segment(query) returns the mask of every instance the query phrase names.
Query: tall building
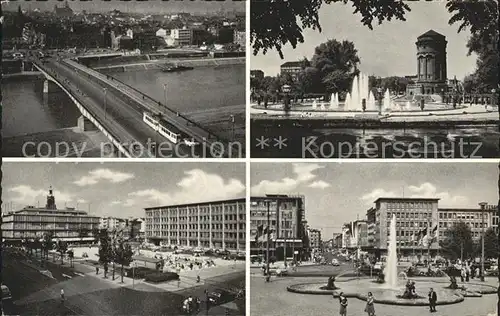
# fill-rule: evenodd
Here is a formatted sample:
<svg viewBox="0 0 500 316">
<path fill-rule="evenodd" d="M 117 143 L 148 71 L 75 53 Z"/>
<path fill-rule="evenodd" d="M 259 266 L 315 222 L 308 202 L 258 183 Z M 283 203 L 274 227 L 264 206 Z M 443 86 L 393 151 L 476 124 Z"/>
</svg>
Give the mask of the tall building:
<svg viewBox="0 0 500 316">
<path fill-rule="evenodd" d="M 446 238 L 447 229 L 448 229 L 460 222 L 466 223 L 470 227 L 473 239 L 479 240 L 482 234 L 483 226 L 485 230 L 493 226 L 493 215 L 492 208 L 488 208 L 483 211 L 479 208 L 468 209 L 460 208 L 439 208 L 439 238 Z"/>
<path fill-rule="evenodd" d="M 366 220 L 357 220 L 355 221 L 350 223 L 351 229 L 350 228 L 351 234 L 350 248 L 356 248 L 365 249 L 369 247 L 368 238 L 368 224 Z"/>
<path fill-rule="evenodd" d="M 314 252 L 315 251 L 320 250 L 322 241 L 321 240 L 321 231 L 317 229 L 309 229 L 309 236 L 310 246 Z"/>
<path fill-rule="evenodd" d="M 447 57 L 446 48 L 447 44 L 446 37 L 430 29 L 429 31 L 419 36 L 416 43 L 417 51 L 417 79 L 415 84 L 409 85 L 407 87 L 407 91 L 409 95 L 436 94 L 441 94 L 447 91 L 448 87 L 447 82 Z"/>
<path fill-rule="evenodd" d="M 54 13 L 59 17 L 70 17 L 74 15 L 73 11 L 69 6 L 68 1 L 66 1 L 64 7 L 58 7 L 56 4 L 54 7 Z"/>
<path fill-rule="evenodd" d="M 245 252 L 246 218 L 246 207 L 245 198 L 199 203 L 152 207 L 145 209 L 145 238 L 150 242 L 157 244 L 161 244 L 182 247 L 194 247 L 208 249 L 215 249 L 226 250 L 234 252 Z"/>
<path fill-rule="evenodd" d="M 375 201 L 375 207 L 370 208 L 367 212 L 368 225 L 367 226 L 367 231 L 375 232 L 371 240 L 376 257 L 387 253 L 390 222 L 394 214 L 396 221 L 396 233 L 398 252 L 403 255 L 409 255 L 417 249 L 423 250 L 421 246 L 417 243 L 414 236 L 417 236 L 419 232 L 426 228 L 432 232 L 436 227 L 439 235 L 438 219 L 438 203 L 439 199 L 435 198 L 380 198 Z M 435 239 L 426 250 L 435 251 L 438 249 L 438 240 Z M 372 225 L 368 228 L 371 223 Z"/>
<path fill-rule="evenodd" d="M 498 209 L 498 205 L 487 205 L 486 208 L 490 213 L 491 211 L 491 226 L 498 235 L 499 232 L 499 222 Z"/>
<path fill-rule="evenodd" d="M 267 195 L 265 196 L 257 196 L 251 197 L 250 220 L 250 251 L 251 255 L 265 254 L 267 251 L 267 242 L 269 234 L 269 246 L 270 256 L 274 256 L 279 260 L 283 260 L 285 252 L 287 257 L 304 258 L 308 258 L 310 252 L 306 229 L 305 212 L 305 200 L 304 196 L 275 195 Z"/>
<path fill-rule="evenodd" d="M 170 33 L 170 35 L 174 40 L 176 44 L 181 46 L 186 45 L 190 45 L 192 44 L 193 34 L 193 30 L 191 29 L 184 28 L 182 29 L 172 29 Z"/>
<path fill-rule="evenodd" d="M 280 67 L 280 75 L 289 74 L 293 77 L 292 78 L 296 79 L 298 74 L 302 71 L 302 62 L 300 61 L 290 61 L 292 62 L 287 62 L 283 63 Z"/>
<path fill-rule="evenodd" d="M 333 233 L 332 239 L 333 243 L 333 248 L 337 248 L 338 249 L 342 248 L 342 234 L 340 233 Z"/>
<path fill-rule="evenodd" d="M 27 206 L 20 210 L 8 213 L 2 217 L 2 237 L 7 241 L 16 241 L 16 240 L 41 238 L 46 234 L 52 234 L 53 238 L 74 242 L 95 240 L 92 236 L 92 230 L 99 228 L 99 217 L 91 216 L 86 212 L 72 208 L 58 209 L 56 205 L 52 188 L 50 188 L 47 198 L 46 206 L 42 208 L 31 206 Z"/>
</svg>

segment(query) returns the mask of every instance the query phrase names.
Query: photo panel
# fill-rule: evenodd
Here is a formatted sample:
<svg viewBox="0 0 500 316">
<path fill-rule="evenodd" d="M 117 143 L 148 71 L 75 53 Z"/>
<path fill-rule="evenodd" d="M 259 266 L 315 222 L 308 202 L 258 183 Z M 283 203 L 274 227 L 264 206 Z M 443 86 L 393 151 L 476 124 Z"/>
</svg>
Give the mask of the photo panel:
<svg viewBox="0 0 500 316">
<path fill-rule="evenodd" d="M 498 174 L 499 162 L 467 162 L 459 163 L 455 162 L 352 162 L 284 163 L 252 162 L 251 169 L 249 242 L 250 268 L 250 315 L 376 315 L 419 315 L 430 311 L 440 315 L 472 316 L 477 315 L 496 315 L 498 279 Z"/>
<path fill-rule="evenodd" d="M 245 1 L 239 1 L 102 1 L 2 1 L 2 72 L 3 112 L 2 125 L 3 157 L 112 158 L 241 158 L 245 157 L 246 49 Z"/>
<path fill-rule="evenodd" d="M 251 157 L 256 158 L 493 158 L 499 157 L 498 56 L 498 1 L 408 1 L 366 2 L 350 0 L 319 3 L 313 0 L 297 1 L 252 1 L 250 14 L 251 56 L 251 99 L 250 103 Z"/>
<path fill-rule="evenodd" d="M 244 163 L 192 162 L 157 163 L 129 162 L 98 163 L 90 162 L 4 162 L 2 185 L 2 315 L 246 315 L 246 180 Z"/>
</svg>

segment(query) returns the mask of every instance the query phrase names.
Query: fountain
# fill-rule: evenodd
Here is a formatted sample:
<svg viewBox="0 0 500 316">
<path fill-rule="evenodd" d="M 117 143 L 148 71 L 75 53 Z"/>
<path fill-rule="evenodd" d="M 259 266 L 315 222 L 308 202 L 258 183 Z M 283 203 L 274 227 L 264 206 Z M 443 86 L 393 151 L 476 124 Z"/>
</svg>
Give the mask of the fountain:
<svg viewBox="0 0 500 316">
<path fill-rule="evenodd" d="M 398 284 L 397 273 L 397 266 L 398 262 L 397 255 L 397 251 L 396 228 L 396 218 L 394 213 L 390 223 L 389 238 L 389 243 L 387 261 L 384 270 L 385 280 L 385 284 L 391 288 L 396 288 Z"/>
<path fill-rule="evenodd" d="M 448 279 L 445 274 L 441 276 L 425 277 L 419 276 L 417 282 L 407 279 L 406 273 L 401 273 L 402 280 L 398 280 L 398 261 L 397 254 L 396 219 L 393 214 L 389 228 L 389 237 L 388 254 L 384 270 L 379 273 L 376 280 L 368 276 L 359 278 L 359 271 L 347 272 L 335 277 L 330 276 L 327 283 L 302 283 L 289 286 L 287 290 L 295 293 L 332 295 L 336 298 L 342 291 L 346 297 L 354 297 L 366 301 L 368 292 L 372 292 L 376 303 L 383 304 L 413 306 L 428 306 L 427 293 L 431 287 L 437 292 L 438 300 L 436 305 L 461 303 L 468 297 L 480 297 L 485 294 L 497 294 L 496 286 L 470 282 L 465 284 L 458 285 L 455 278 Z"/>
<path fill-rule="evenodd" d="M 392 102 L 391 102 L 389 89 L 387 89 L 384 94 L 383 101 L 383 109 L 387 111 L 393 110 L 392 109 Z"/>
<path fill-rule="evenodd" d="M 319 108 L 318 107 L 316 99 L 314 99 L 312 104 L 312 108 L 315 109 Z"/>
</svg>

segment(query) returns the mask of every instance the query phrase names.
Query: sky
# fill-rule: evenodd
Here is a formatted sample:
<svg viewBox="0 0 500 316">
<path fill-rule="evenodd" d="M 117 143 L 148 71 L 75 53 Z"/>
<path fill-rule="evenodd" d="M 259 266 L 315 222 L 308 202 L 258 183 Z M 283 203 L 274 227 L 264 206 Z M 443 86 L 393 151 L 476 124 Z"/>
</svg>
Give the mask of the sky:
<svg viewBox="0 0 500 316">
<path fill-rule="evenodd" d="M 483 201 L 496 205 L 498 201 L 498 163 L 418 162 L 384 163 L 377 162 L 311 163 L 255 163 L 251 163 L 251 196 L 261 196 L 268 194 L 299 194 L 305 196 L 305 205 L 306 219 L 312 228 L 321 229 L 323 241 L 332 238 L 333 233 L 341 232 L 342 224 L 358 219 L 365 219 L 367 210 L 374 205 L 374 201 L 380 197 L 419 197 L 440 198 L 439 207 L 478 207 L 478 203 Z"/>
<path fill-rule="evenodd" d="M 168 1 L 156 0 L 139 1 L 137 0 L 124 1 L 120 0 L 111 0 L 107 1 L 99 0 L 89 0 L 85 1 L 77 0 L 68 0 L 70 6 L 74 11 L 79 12 L 85 10 L 90 13 L 104 12 L 108 12 L 115 9 L 125 12 L 136 13 L 153 13 L 157 14 L 173 12 L 178 12 L 201 13 L 219 11 L 222 9 L 226 11 L 236 10 L 240 12 L 245 12 L 245 1 L 203 1 L 199 0 L 195 1 L 184 1 L 172 0 Z M 3 10 L 16 10 L 20 4 L 23 10 L 33 10 L 37 8 L 43 11 L 47 10 L 52 11 L 55 5 L 62 6 L 66 1 L 53 0 L 41 1 L 27 1 L 23 0 L 13 1 L 5 5 L 1 5 Z"/>
<path fill-rule="evenodd" d="M 45 206 L 49 185 L 53 187 L 57 208 L 74 207 L 86 211 L 95 216 L 111 216 L 115 217 L 144 216 L 144 207 L 211 201 L 245 197 L 245 165 L 241 163 L 198 163 L 194 162 L 178 163 L 165 162 L 131 163 L 64 163 L 4 162 L 2 166 L 3 175 L 2 186 L 2 211 L 18 210 L 27 205 Z"/>
<path fill-rule="evenodd" d="M 266 75 L 273 76 L 278 75 L 280 65 L 287 61 L 299 60 L 306 56 L 310 60 L 314 53 L 314 48 L 330 39 L 335 39 L 339 41 L 348 40 L 353 42 L 361 61 L 360 70 L 364 73 L 383 77 L 390 76 L 396 76 L 415 75 L 417 70 L 416 53 L 416 43 L 417 37 L 431 29 L 446 36 L 447 42 L 447 54 L 448 78 L 453 78 L 456 74 L 457 80 L 474 71 L 476 63 L 475 55 L 467 56 L 466 44 L 469 34 L 468 30 L 457 34 L 458 25 L 448 25 L 448 21 L 451 16 L 446 10 L 444 1 L 418 1 L 414 2 L 408 2 L 412 11 L 406 14 L 406 21 L 384 21 L 380 26 L 375 23 L 373 32 L 361 23 L 361 18 L 359 14 L 353 15 L 354 8 L 350 4 L 336 3 L 322 6 L 320 10 L 320 23 L 323 32 L 308 29 L 303 32 L 304 43 L 298 44 L 295 50 L 289 44 L 283 48 L 284 57 L 283 61 L 275 50 L 269 51 L 264 55 L 251 56 L 251 69 L 262 69 Z"/>
</svg>

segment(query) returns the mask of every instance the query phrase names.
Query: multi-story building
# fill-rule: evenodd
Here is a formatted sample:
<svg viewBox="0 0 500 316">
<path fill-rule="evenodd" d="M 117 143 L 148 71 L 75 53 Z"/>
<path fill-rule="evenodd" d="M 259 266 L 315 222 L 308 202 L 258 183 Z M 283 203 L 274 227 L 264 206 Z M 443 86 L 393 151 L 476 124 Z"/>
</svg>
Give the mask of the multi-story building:
<svg viewBox="0 0 500 316">
<path fill-rule="evenodd" d="M 104 229 L 109 231 L 122 229 L 127 226 L 126 219 L 119 218 L 113 217 L 102 217 L 104 218 L 100 218 L 99 229 Z"/>
<path fill-rule="evenodd" d="M 483 226 L 485 230 L 492 226 L 493 220 L 493 215 L 492 208 L 486 208 L 484 211 L 479 208 L 439 208 L 439 239 L 446 238 L 447 230 L 460 222 L 466 223 L 470 227 L 473 239 L 479 240 L 482 234 Z"/>
<path fill-rule="evenodd" d="M 321 231 L 317 229 L 309 229 L 309 236 L 310 246 L 313 251 L 316 251 L 320 249 L 321 247 Z"/>
<path fill-rule="evenodd" d="M 342 248 L 342 234 L 340 233 L 333 233 L 332 239 L 333 243 L 333 245 L 332 243 L 333 248 L 338 248 L 336 249 Z"/>
<path fill-rule="evenodd" d="M 351 244 L 352 232 L 351 230 L 352 228 L 350 224 L 344 224 L 342 228 L 341 239 L 341 248 L 345 249 L 350 248 L 351 248 Z"/>
<path fill-rule="evenodd" d="M 245 198 L 228 200 L 209 202 L 164 206 L 145 208 L 145 238 L 150 242 L 157 244 L 163 244 L 181 247 L 194 247 L 206 249 L 214 249 L 227 250 L 233 252 L 245 252 L 246 218 Z"/>
<path fill-rule="evenodd" d="M 280 74 L 282 75 L 286 74 L 290 74 L 294 80 L 295 79 L 296 79 L 298 75 L 302 70 L 302 62 L 298 61 L 293 61 L 289 62 L 286 62 L 280 66 Z"/>
<path fill-rule="evenodd" d="M 355 221 L 350 223 L 351 229 L 351 234 L 350 247 L 347 248 L 356 248 L 365 249 L 369 247 L 368 238 L 368 224 L 366 220 L 357 220 Z"/>
<path fill-rule="evenodd" d="M 172 29 L 170 32 L 170 37 L 172 37 L 176 44 L 181 46 L 186 45 L 192 45 L 193 33 L 192 29 L 184 28 L 182 29 Z"/>
<path fill-rule="evenodd" d="M 486 205 L 486 211 L 487 209 L 490 213 L 491 211 L 491 226 L 498 235 L 499 231 L 499 222 L 498 209 L 498 205 Z"/>
<path fill-rule="evenodd" d="M 294 257 L 298 259 L 308 258 L 310 251 L 306 228 L 307 223 L 305 220 L 305 200 L 304 196 L 279 195 L 268 195 L 264 196 L 251 197 L 250 222 L 250 251 L 251 255 L 265 254 L 267 251 L 267 240 L 269 234 L 269 248 L 270 256 L 274 256 L 279 260 L 283 260 L 285 252 L 287 257 Z"/>
<path fill-rule="evenodd" d="M 46 234 L 52 234 L 53 238 L 60 240 L 70 241 L 74 242 L 95 240 L 92 236 L 92 230 L 97 229 L 99 225 L 99 217 L 91 216 L 86 212 L 78 210 L 73 208 L 57 209 L 52 189 L 50 187 L 46 205 L 44 208 L 31 206 L 27 206 L 20 210 L 8 213 L 2 217 L 2 238 L 8 242 L 17 240 L 42 238 Z"/>
<path fill-rule="evenodd" d="M 419 232 L 426 228 L 430 231 L 436 230 L 438 237 L 440 231 L 438 223 L 438 203 L 439 199 L 435 198 L 380 198 L 375 201 L 375 207 L 370 208 L 367 212 L 368 223 L 367 227 L 376 257 L 387 253 L 390 222 L 394 215 L 396 222 L 396 235 L 398 252 L 403 255 L 408 255 L 416 249 L 423 249 L 415 239 Z M 426 249 L 430 252 L 436 252 L 438 248 L 438 244 L 439 240 L 435 238 L 429 241 L 431 241 Z M 374 230 L 375 234 L 371 234 Z"/>
<path fill-rule="evenodd" d="M 144 240 L 145 236 L 146 228 L 146 223 L 144 218 L 132 218 L 129 220 L 130 230 L 130 238 L 134 239 L 143 240 Z"/>
</svg>

